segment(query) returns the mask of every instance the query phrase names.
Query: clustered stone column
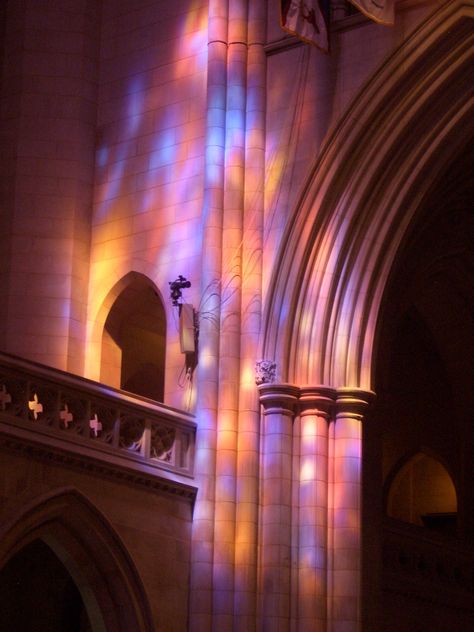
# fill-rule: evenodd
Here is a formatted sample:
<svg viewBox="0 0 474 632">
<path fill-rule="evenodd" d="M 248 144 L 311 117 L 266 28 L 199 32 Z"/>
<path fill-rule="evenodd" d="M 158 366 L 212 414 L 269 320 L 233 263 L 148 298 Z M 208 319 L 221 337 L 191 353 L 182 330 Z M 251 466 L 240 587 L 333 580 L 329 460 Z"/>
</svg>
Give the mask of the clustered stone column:
<svg viewBox="0 0 474 632">
<path fill-rule="evenodd" d="M 261 494 L 261 546 L 259 592 L 259 628 L 275 632 L 285 632 L 289 630 L 290 612 L 291 539 L 292 509 L 292 456 L 293 450 L 292 431 L 293 419 L 298 397 L 298 389 L 292 385 L 282 384 L 263 384 L 259 386 L 260 400 L 263 406 L 263 453 L 262 457 L 263 475 Z"/>
<path fill-rule="evenodd" d="M 259 581 L 259 629 L 280 631 L 318 629 L 336 632 L 356 632 L 360 625 L 359 609 L 360 585 L 362 430 L 363 415 L 374 394 L 361 389 L 318 387 L 296 387 L 292 385 L 266 383 L 259 386 L 260 400 L 263 407 Z M 298 414 L 298 431 L 294 432 L 293 423 Z"/>
</svg>

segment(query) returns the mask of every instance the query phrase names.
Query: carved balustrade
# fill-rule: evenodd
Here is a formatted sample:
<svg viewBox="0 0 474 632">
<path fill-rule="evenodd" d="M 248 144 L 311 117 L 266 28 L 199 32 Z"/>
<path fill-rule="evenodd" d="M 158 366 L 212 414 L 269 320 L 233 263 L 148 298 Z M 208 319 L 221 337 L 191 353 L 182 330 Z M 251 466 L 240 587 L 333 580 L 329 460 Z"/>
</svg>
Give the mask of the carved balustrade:
<svg viewBox="0 0 474 632">
<path fill-rule="evenodd" d="M 150 477 L 157 476 L 168 479 L 173 490 L 173 480 L 192 476 L 195 433 L 195 424 L 192 415 L 166 406 L 95 382 L 20 359 L 0 352 L 0 428 L 1 446 L 26 451 L 35 456 L 51 454 L 50 459 L 66 461 L 77 462 L 82 458 L 85 464 L 100 461 L 105 466 L 133 471 L 139 476 L 143 475 L 150 485 Z"/>
<path fill-rule="evenodd" d="M 420 527 L 387 519 L 383 531 L 383 549 L 384 589 L 395 593 L 412 595 L 424 601 L 434 600 L 438 603 L 444 603 L 452 607 L 474 609 L 474 550 L 470 544 L 465 541 Z"/>
</svg>

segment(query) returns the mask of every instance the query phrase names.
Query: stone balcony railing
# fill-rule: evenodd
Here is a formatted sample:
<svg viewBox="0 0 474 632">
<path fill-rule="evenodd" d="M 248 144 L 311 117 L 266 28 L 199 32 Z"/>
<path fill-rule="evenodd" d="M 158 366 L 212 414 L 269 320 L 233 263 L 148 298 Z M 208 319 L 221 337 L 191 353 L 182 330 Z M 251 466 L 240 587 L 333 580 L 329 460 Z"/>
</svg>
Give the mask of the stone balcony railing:
<svg viewBox="0 0 474 632">
<path fill-rule="evenodd" d="M 192 484 L 195 426 L 192 415 L 140 397 L 79 377 L 0 352 L 0 448 L 24 452 L 34 457 L 98 472 L 192 498 L 196 495 Z"/>
<path fill-rule="evenodd" d="M 383 530 L 383 549 L 384 589 L 399 594 L 408 594 L 424 601 L 435 601 L 457 609 L 472 610 L 474 616 L 474 549 L 472 544 L 452 536 L 446 536 L 428 529 L 386 518 Z"/>
</svg>

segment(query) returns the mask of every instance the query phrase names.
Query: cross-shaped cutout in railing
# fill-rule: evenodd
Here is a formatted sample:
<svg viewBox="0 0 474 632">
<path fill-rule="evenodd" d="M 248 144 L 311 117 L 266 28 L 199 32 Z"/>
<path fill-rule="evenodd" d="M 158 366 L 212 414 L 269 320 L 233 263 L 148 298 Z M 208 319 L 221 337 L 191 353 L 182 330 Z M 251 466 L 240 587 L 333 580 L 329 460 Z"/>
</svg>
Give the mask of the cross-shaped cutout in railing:
<svg viewBox="0 0 474 632">
<path fill-rule="evenodd" d="M 11 395 L 7 392 L 5 384 L 2 384 L 2 388 L 0 391 L 0 403 L 2 411 L 5 411 L 6 405 L 11 403 L 12 399 L 11 400 Z"/>
<path fill-rule="evenodd" d="M 59 416 L 65 427 L 67 430 L 69 427 L 69 423 L 73 423 L 73 415 L 69 411 L 67 402 L 66 404 L 65 402 L 64 409 L 60 411 Z"/>
<path fill-rule="evenodd" d="M 95 413 L 94 417 L 89 421 L 89 425 L 96 438 L 97 438 L 99 434 L 102 430 L 102 423 L 98 420 L 97 413 Z"/>
<path fill-rule="evenodd" d="M 37 393 L 35 393 L 34 396 L 33 400 L 29 401 L 28 404 L 29 408 L 33 413 L 34 419 L 37 420 L 39 414 L 43 412 L 43 405 L 39 402 Z"/>
</svg>

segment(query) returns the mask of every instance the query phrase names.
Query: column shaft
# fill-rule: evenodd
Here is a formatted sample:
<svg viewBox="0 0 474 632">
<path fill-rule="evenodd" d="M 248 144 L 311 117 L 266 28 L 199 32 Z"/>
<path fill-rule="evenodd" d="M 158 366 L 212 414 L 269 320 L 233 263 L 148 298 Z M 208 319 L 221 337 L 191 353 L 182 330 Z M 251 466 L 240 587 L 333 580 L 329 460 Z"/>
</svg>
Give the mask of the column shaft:
<svg viewBox="0 0 474 632">
<path fill-rule="evenodd" d="M 219 362 L 220 281 L 221 277 L 224 182 L 227 63 L 227 38 L 228 16 L 227 2 L 219 0 L 209 0 L 209 21 L 206 149 L 204 183 L 204 199 L 202 217 L 202 245 L 201 274 L 202 296 L 200 307 L 200 337 L 197 398 L 196 407 L 198 411 L 195 462 L 195 478 L 198 490 L 193 519 L 190 591 L 190 632 L 209 632 L 212 628 L 213 595 L 212 597 L 216 457 Z"/>
<path fill-rule="evenodd" d="M 331 589 L 332 603 L 332 618 L 329 629 L 335 632 L 357 632 L 360 627 L 360 582 L 361 560 L 361 503 L 362 431 L 363 414 L 371 398 L 371 393 L 355 389 L 339 389 L 337 393 L 334 440 L 333 525 L 332 583 Z"/>
<path fill-rule="evenodd" d="M 234 610 L 234 572 L 236 483 L 240 366 L 240 328 L 242 261 L 242 239 L 244 192 L 245 141 L 246 76 L 247 60 L 247 0 L 229 0 L 227 68 L 226 130 L 224 204 L 222 240 L 222 272 L 219 365 L 219 397 L 216 464 L 216 494 L 214 544 L 213 590 L 213 630 L 232 630 Z"/>
<path fill-rule="evenodd" d="M 298 388 L 288 385 L 265 384 L 260 387 L 260 398 L 264 407 L 263 426 L 262 485 L 261 508 L 261 545 L 259 591 L 260 621 L 262 630 L 270 632 L 290 632 L 291 558 L 292 485 L 292 429 L 294 409 L 297 399 Z"/>
<path fill-rule="evenodd" d="M 254 632 L 256 628 L 257 551 L 259 492 L 260 422 L 260 407 L 255 386 L 255 369 L 261 324 L 263 210 L 265 173 L 265 111 L 266 57 L 263 45 L 265 40 L 266 4 L 262 2 L 250 2 L 248 26 L 247 89 L 246 116 L 244 228 L 242 243 L 242 288 L 241 319 L 239 416 L 235 558 L 234 628 L 236 632 Z"/>
<path fill-rule="evenodd" d="M 328 425 L 329 411 L 333 401 L 330 389 L 318 389 L 301 389 L 300 402 L 300 430 L 299 499 L 298 542 L 298 596 L 297 613 L 298 629 L 302 632 L 311 629 L 324 630 L 326 626 L 327 610 L 327 575 L 328 505 Z"/>
</svg>

